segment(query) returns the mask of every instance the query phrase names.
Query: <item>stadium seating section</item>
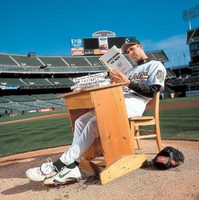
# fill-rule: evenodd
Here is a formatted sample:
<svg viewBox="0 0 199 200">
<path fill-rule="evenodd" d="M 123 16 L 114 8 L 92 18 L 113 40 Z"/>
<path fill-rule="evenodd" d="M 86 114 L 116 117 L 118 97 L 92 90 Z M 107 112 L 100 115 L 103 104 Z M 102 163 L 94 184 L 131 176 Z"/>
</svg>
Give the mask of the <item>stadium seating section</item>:
<svg viewBox="0 0 199 200">
<path fill-rule="evenodd" d="M 28 55 L 4 54 L 0 52 L 0 92 L 7 89 L 5 87 L 13 87 L 13 86 L 22 91 L 32 89 L 53 89 L 68 88 L 74 84 L 71 78 L 89 74 L 106 71 L 105 67 L 100 63 L 99 59 L 100 55 L 90 56 L 38 56 L 33 52 L 29 52 Z M 63 99 L 57 97 L 57 92 L 50 90 L 51 94 L 40 94 L 32 93 L 28 95 L 23 94 L 23 92 L 18 95 L 8 94 L 10 95 L 0 96 L 0 114 L 18 112 L 23 112 L 42 109 L 63 109 L 65 108 Z M 185 79 L 177 79 L 175 74 L 171 69 L 167 69 L 168 86 L 173 86 L 181 84 L 190 84 L 193 80 L 199 82 L 199 76 L 189 77 Z M 157 60 L 163 63 L 168 61 L 166 54 L 162 51 L 156 51 L 146 52 L 150 60 Z M 131 60 L 125 53 L 124 55 L 134 67 L 137 64 Z M 198 32 L 194 32 L 194 34 L 198 34 Z"/>
<path fill-rule="evenodd" d="M 23 112 L 42 109 L 53 109 L 51 110 L 58 109 L 64 109 L 64 99 L 60 98 L 58 98 L 58 94 L 39 94 L 35 95 L 12 95 L 0 97 L 0 114 L 2 114 L 9 113 L 7 114 L 14 113 L 18 113 L 16 114 Z"/>
<path fill-rule="evenodd" d="M 24 66 L 51 67 L 71 67 L 75 66 L 80 68 L 79 69 L 81 72 L 81 67 L 85 66 L 90 67 L 98 66 L 102 66 L 98 58 L 101 56 L 58 56 L 37 56 L 35 55 L 31 56 L 30 54 L 26 55 L 20 55 L 4 54 L 0 54 L 0 66 Z M 158 60 L 162 62 L 166 62 L 169 60 L 164 52 L 165 51 L 155 51 L 151 52 L 147 52 L 148 58 Z"/>
<path fill-rule="evenodd" d="M 23 86 L 48 86 L 59 85 L 72 86 L 73 84 L 73 82 L 71 78 L 19 78 L 0 78 L 0 86 L 21 86 L 19 87 L 23 88 Z"/>
</svg>

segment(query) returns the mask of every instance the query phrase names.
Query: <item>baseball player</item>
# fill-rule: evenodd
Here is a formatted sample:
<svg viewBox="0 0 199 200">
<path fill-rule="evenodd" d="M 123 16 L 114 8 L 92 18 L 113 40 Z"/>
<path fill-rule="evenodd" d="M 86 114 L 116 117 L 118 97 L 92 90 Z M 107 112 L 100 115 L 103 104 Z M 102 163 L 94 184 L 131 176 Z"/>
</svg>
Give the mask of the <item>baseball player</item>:
<svg viewBox="0 0 199 200">
<path fill-rule="evenodd" d="M 122 47 L 122 51 L 130 56 L 138 65 L 127 72 L 127 74 L 122 74 L 119 69 L 115 69 L 111 72 L 110 77 L 112 83 L 125 83 L 124 92 L 125 101 L 128 117 L 135 117 L 142 116 L 145 109 L 147 103 L 155 96 L 158 91 L 163 90 L 166 73 L 165 68 L 161 62 L 153 60 L 149 61 L 140 42 L 135 39 L 129 39 Z M 81 180 L 81 174 L 78 166 L 82 155 L 89 147 L 94 141 L 97 136 L 98 138 L 98 129 L 96 121 L 95 113 L 91 111 L 81 116 L 75 121 L 73 142 L 69 149 L 64 152 L 59 159 L 54 162 L 50 159 L 39 167 L 31 168 L 26 171 L 26 175 L 30 180 L 37 181 L 44 181 L 44 185 L 55 185 L 64 184 L 72 180 Z"/>
</svg>

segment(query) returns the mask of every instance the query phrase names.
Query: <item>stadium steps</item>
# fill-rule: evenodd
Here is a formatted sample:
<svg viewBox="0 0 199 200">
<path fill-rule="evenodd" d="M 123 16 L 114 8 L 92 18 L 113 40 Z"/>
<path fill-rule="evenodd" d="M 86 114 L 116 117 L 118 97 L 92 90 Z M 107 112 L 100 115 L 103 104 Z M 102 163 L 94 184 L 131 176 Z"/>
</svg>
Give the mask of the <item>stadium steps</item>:
<svg viewBox="0 0 199 200">
<path fill-rule="evenodd" d="M 0 97 L 0 104 L 3 103 L 8 103 L 9 101 L 9 100 L 3 97 Z"/>
<path fill-rule="evenodd" d="M 37 78 L 26 78 L 28 79 L 23 79 L 24 82 L 30 86 L 46 86 L 51 85 L 51 83 L 50 85 L 48 81 L 45 80 L 47 79 Z"/>
<path fill-rule="evenodd" d="M 37 94 L 33 95 L 32 96 L 39 100 L 50 100 L 57 99 L 57 96 L 55 94 L 51 93 L 52 94 L 39 94 L 35 95 Z"/>
<path fill-rule="evenodd" d="M 2 109 L 10 111 L 12 110 L 13 111 L 25 111 L 32 110 L 32 107 L 27 105 L 20 104 L 19 102 L 10 102 L 6 103 L 0 103 L 0 107 L 1 111 Z"/>
<path fill-rule="evenodd" d="M 54 109 L 64 109 L 65 107 L 64 100 L 62 99 L 57 99 L 57 96 L 54 94 L 41 94 L 37 95 L 14 95 L 2 97 L 0 99 L 0 113 L 2 113 L 14 111 L 18 112 L 34 110 L 41 109 L 49 109 L 47 108 Z"/>
<path fill-rule="evenodd" d="M 37 108 L 35 109 L 42 109 L 55 108 L 56 105 L 55 105 L 51 103 L 46 102 L 42 100 L 37 100 L 33 102 L 22 102 L 20 103 L 27 106 L 31 106 L 35 108 L 33 109 Z"/>
<path fill-rule="evenodd" d="M 22 81 L 24 80 L 20 78 L 19 80 L 27 86 L 29 85 L 24 81 Z"/>
<path fill-rule="evenodd" d="M 8 66 L 12 65 L 16 65 L 16 62 L 15 62 L 11 59 L 9 55 L 4 54 L 0 54 L 0 65 L 4 65 L 6 66 L 10 65 Z"/>
<path fill-rule="evenodd" d="M 49 81 L 55 85 L 63 85 L 70 86 L 74 85 L 74 83 L 71 78 L 52 78 L 47 80 L 49 80 Z"/>
<path fill-rule="evenodd" d="M 48 56 L 50 57 L 46 56 L 39 56 L 38 58 L 44 63 L 49 66 L 58 67 L 62 67 L 60 66 L 65 67 L 63 66 L 67 67 L 68 65 L 60 58 L 62 57 L 56 57 L 50 56 L 52 57 Z"/>
<path fill-rule="evenodd" d="M 53 83 L 49 81 L 50 80 L 46 78 L 45 80 L 51 85 L 55 85 Z"/>
<path fill-rule="evenodd" d="M 19 80 L 21 79 L 14 78 L 0 78 L 0 85 L 5 86 L 23 86 L 28 85 L 23 82 Z"/>
<path fill-rule="evenodd" d="M 11 95 L 9 96 L 5 96 L 6 99 L 12 102 L 23 102 L 36 101 L 36 98 L 32 96 L 26 95 Z"/>
<path fill-rule="evenodd" d="M 65 104 L 64 99 L 56 99 L 54 100 L 50 100 L 46 101 L 46 102 L 60 106 L 63 106 L 64 108 Z"/>
<path fill-rule="evenodd" d="M 41 62 L 38 61 L 40 60 L 37 60 L 35 56 L 30 56 L 32 57 L 25 55 L 12 55 L 12 59 L 13 57 L 20 65 L 21 66 L 41 66 Z"/>
</svg>

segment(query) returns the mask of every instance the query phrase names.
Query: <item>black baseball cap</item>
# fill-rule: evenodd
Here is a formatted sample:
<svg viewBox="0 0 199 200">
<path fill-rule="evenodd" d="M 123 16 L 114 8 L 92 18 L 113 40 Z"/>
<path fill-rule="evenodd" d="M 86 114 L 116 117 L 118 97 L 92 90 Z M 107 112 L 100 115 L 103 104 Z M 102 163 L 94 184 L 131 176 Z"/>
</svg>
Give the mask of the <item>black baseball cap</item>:
<svg viewBox="0 0 199 200">
<path fill-rule="evenodd" d="M 129 46 L 138 44 L 142 44 L 134 37 L 132 38 L 127 38 L 126 37 L 125 42 L 122 46 L 121 49 L 123 53 L 127 53 L 126 50 L 127 50 Z"/>
</svg>

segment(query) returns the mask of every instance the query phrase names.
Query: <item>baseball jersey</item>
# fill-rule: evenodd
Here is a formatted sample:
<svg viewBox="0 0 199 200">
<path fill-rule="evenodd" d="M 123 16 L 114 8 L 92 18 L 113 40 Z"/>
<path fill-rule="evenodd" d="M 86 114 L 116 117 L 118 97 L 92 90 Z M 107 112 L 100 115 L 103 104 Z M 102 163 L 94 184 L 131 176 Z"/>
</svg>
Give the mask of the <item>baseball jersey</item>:
<svg viewBox="0 0 199 200">
<path fill-rule="evenodd" d="M 127 77 L 132 81 L 139 84 L 155 85 L 159 85 L 161 86 L 160 90 L 161 92 L 164 88 L 164 83 L 166 75 L 166 70 L 162 63 L 161 62 L 152 60 L 148 62 L 141 65 L 139 65 L 134 68 L 133 68 L 126 73 Z M 145 109 L 146 105 L 151 99 L 151 98 L 143 96 L 130 89 L 126 87 L 125 89 L 124 87 L 124 93 L 125 101 L 127 109 L 128 116 L 131 117 L 141 116 L 143 113 Z"/>
</svg>

